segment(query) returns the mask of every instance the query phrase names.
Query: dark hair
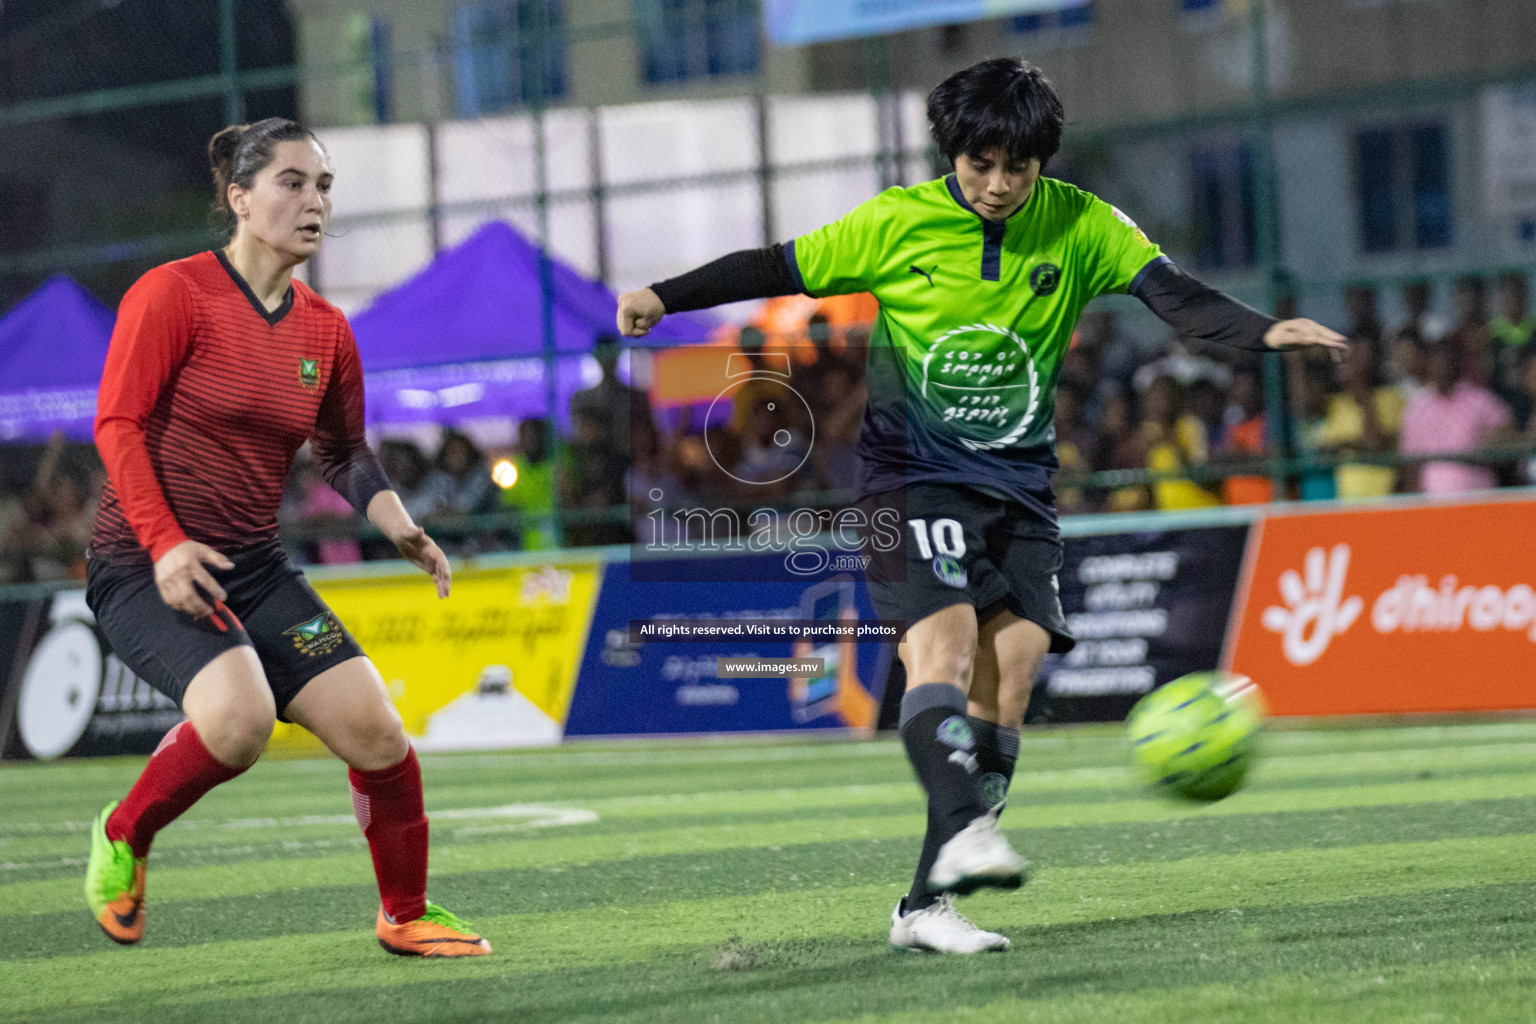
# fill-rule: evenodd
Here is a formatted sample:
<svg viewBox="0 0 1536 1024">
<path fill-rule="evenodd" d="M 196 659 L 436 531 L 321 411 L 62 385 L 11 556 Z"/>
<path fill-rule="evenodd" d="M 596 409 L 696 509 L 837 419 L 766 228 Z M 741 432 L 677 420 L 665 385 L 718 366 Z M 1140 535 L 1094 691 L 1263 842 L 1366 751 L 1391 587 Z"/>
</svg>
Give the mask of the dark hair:
<svg viewBox="0 0 1536 1024">
<path fill-rule="evenodd" d="M 278 143 L 286 141 L 320 141 L 309 129 L 290 119 L 273 117 L 246 125 L 231 125 L 217 132 L 209 141 L 208 153 L 214 184 L 212 215 L 215 225 L 225 233 L 232 233 L 236 225 L 236 218 L 228 202 L 228 187 L 232 182 L 246 189 L 251 188 L 257 174 L 272 162 Z"/>
<path fill-rule="evenodd" d="M 1043 167 L 1059 149 L 1064 120 L 1064 108 L 1053 86 L 1039 69 L 1020 58 L 998 58 L 984 61 L 950 76 L 930 93 L 926 104 L 931 135 L 943 156 L 952 163 L 962 154 L 976 156 L 995 148 L 1003 148 L 1012 160 L 1023 162 L 1037 157 Z"/>
</svg>

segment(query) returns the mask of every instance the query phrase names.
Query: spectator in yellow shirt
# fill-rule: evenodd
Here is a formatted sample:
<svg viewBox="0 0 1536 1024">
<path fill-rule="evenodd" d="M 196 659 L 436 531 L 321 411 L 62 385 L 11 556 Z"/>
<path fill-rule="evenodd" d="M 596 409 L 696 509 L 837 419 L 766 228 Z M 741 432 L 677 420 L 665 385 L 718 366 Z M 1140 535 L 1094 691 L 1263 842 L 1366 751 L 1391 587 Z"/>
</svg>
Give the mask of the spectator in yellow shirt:
<svg viewBox="0 0 1536 1024">
<path fill-rule="evenodd" d="M 1170 376 L 1160 376 L 1151 383 L 1143 397 L 1144 414 L 1141 432 L 1147 455 L 1147 468 L 1153 472 L 1184 473 L 1191 467 L 1205 464 L 1208 457 L 1208 443 L 1204 426 L 1198 417 L 1184 410 L 1178 385 Z M 1152 488 L 1156 508 L 1170 510 L 1220 506 L 1220 498 L 1189 479 L 1163 479 L 1153 483 Z"/>
<path fill-rule="evenodd" d="M 1338 368 L 1340 391 L 1328 397 L 1325 416 L 1313 435 L 1316 445 L 1322 452 L 1341 455 L 1385 453 L 1396 450 L 1407 400 L 1399 387 L 1380 383 L 1375 347 L 1369 338 L 1356 337 Z M 1340 463 L 1334 471 L 1336 497 L 1343 499 L 1380 497 L 1394 493 L 1397 481 L 1396 467 L 1361 463 Z"/>
</svg>

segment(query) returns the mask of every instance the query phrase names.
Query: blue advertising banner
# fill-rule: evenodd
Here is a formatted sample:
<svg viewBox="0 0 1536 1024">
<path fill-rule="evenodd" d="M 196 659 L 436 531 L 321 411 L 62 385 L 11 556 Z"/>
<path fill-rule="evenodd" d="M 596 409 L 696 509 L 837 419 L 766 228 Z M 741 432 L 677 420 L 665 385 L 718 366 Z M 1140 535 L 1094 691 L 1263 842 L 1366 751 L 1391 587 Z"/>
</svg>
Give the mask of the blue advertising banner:
<svg viewBox="0 0 1536 1024">
<path fill-rule="evenodd" d="M 765 0 L 764 9 L 768 38 L 777 45 L 794 45 L 888 33 L 926 26 L 957 23 L 1043 11 L 1085 6 L 1090 0 Z"/>
<path fill-rule="evenodd" d="M 754 620 L 865 622 L 877 618 L 863 584 L 848 574 L 814 582 L 768 582 L 763 578 L 782 557 L 772 555 L 732 559 L 736 582 L 645 582 L 632 580 L 628 563 L 607 564 L 565 729 L 565 736 L 622 735 L 873 728 L 894 644 L 853 640 L 765 641 L 749 637 L 705 642 L 670 639 L 640 642 L 630 623 L 677 621 Z M 718 677 L 716 661 L 722 658 L 820 658 L 824 668 L 814 677 L 760 678 Z"/>
</svg>

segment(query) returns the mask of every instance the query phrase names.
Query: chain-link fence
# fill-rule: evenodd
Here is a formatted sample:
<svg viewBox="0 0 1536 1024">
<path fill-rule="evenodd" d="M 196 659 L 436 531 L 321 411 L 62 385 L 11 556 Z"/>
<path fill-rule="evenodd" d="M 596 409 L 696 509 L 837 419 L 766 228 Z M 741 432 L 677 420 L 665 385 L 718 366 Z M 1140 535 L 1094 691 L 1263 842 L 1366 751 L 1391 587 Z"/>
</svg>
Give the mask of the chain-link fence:
<svg viewBox="0 0 1536 1024">
<path fill-rule="evenodd" d="M 655 4 L 524 2 L 443 6 L 438 24 L 409 37 L 366 11 L 307 12 L 298 42 L 275 0 L 193 5 L 179 24 L 149 23 L 141 6 L 76 3 L 3 39 L 11 74 L 0 113 L 7 190 L 0 214 L 0 287 L 8 307 L 54 273 L 70 273 L 109 304 L 149 267 L 211 246 L 202 142 L 224 123 L 275 114 L 305 117 L 322 137 L 337 171 L 330 238 L 298 275 L 351 315 L 363 313 L 499 221 L 536 246 L 536 303 L 516 310 L 502 357 L 461 361 L 449 336 L 421 337 L 420 366 L 487 364 L 416 379 L 397 366 L 369 380 L 374 434 L 416 443 L 428 477 L 446 427 L 463 431 L 497 484 L 520 472 L 522 483 L 437 512 L 463 550 L 583 538 L 621 539 L 638 509 L 625 489 L 633 438 L 587 494 L 571 484 L 595 449 L 568 415 L 574 390 L 609 387 L 597 362 L 560 343 L 563 268 L 619 293 L 683 271 L 727 251 L 785 240 L 835 218 L 885 186 L 914 184 L 943 171 L 928 142 L 923 92 L 869 44 L 858 91 L 783 93 L 782 56 L 759 42 L 757 3 Z M 1263 309 L 1292 309 L 1374 341 L 1373 359 L 1359 369 L 1269 358 L 1243 363 L 1181 343 L 1138 304 L 1117 298 L 1097 303 L 1063 372 L 1063 508 L 1083 511 L 1354 494 L 1337 467 L 1386 466 L 1369 489 L 1383 493 L 1417 487 L 1426 450 L 1404 447 L 1403 414 L 1412 396 L 1435 387 L 1424 359 L 1436 345 L 1456 351 L 1459 376 L 1495 395 L 1508 417 L 1458 446 L 1483 483 L 1524 483 L 1525 428 L 1536 383 L 1523 335 L 1536 328 L 1513 298 L 1536 264 L 1536 228 L 1525 193 L 1536 158 L 1536 68 L 1336 95 L 1270 94 L 1264 2 L 1253 2 L 1249 21 L 1253 88 L 1245 105 L 1156 123 L 1072 126 L 1052 171 L 1124 208 L 1180 263 Z M 854 308 L 803 301 L 726 312 L 715 341 L 728 344 L 741 322 L 764 329 L 766 342 L 844 358 L 868 336 Z M 649 416 L 675 476 L 692 431 L 683 403 L 657 402 Z M 83 29 L 146 40 L 138 56 L 94 64 L 77 57 Z M 7 448 L 7 492 L 33 492 L 44 449 Z M 293 535 L 304 544 L 357 531 L 304 514 L 296 496 Z M 618 360 L 618 376 L 656 394 L 653 360 L 641 353 Z M 534 398 L 512 407 L 474 407 L 499 381 Z M 36 530 L 7 548 L 64 549 L 74 541 Z M 531 459 L 524 422 L 546 419 L 543 459 Z M 553 466 L 548 496 L 520 501 L 546 460 Z M 646 83 L 671 98 L 637 103 L 621 81 Z M 190 141 L 174 155 L 141 140 L 174 136 Z M 1016 51 L 1032 42 L 1002 27 L 999 48 Z M 808 477 L 802 490 L 821 493 L 848 480 Z M 29 179 L 15 168 L 23 160 L 50 169 Z M 467 270 L 458 288 L 487 291 Z M 608 325 L 589 323 L 591 345 Z"/>
</svg>

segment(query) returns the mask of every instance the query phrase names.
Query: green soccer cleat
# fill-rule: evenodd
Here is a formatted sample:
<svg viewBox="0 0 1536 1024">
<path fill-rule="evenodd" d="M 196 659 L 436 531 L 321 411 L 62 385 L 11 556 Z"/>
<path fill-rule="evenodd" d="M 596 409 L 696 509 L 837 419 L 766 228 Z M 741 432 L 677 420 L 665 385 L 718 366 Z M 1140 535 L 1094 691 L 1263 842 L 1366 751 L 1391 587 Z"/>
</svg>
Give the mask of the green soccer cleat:
<svg viewBox="0 0 1536 1024">
<path fill-rule="evenodd" d="M 85 896 L 92 915 L 109 938 L 120 944 L 135 944 L 143 938 L 145 925 L 144 903 L 146 858 L 135 858 L 127 842 L 109 840 L 105 832 L 106 821 L 119 803 L 113 800 L 98 814 L 92 825 L 90 854 L 85 885 Z"/>
</svg>

